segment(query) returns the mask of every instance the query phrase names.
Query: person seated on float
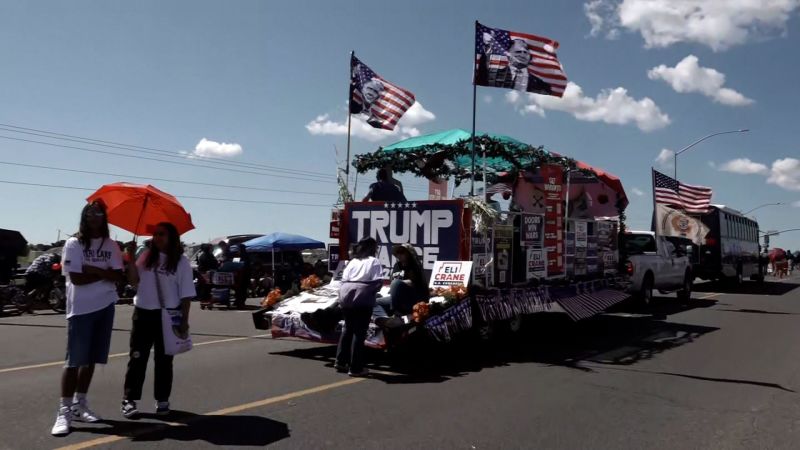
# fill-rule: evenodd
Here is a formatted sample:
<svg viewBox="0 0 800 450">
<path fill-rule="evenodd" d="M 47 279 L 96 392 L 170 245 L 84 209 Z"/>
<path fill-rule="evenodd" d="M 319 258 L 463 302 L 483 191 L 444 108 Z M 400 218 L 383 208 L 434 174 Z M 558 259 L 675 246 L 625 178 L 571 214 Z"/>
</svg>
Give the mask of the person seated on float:
<svg viewBox="0 0 800 450">
<path fill-rule="evenodd" d="M 429 300 L 429 293 L 428 284 L 419 258 L 413 246 L 409 244 L 394 245 L 393 254 L 397 260 L 392 270 L 392 281 L 390 287 L 390 296 L 378 299 L 375 310 L 374 315 L 378 317 L 388 314 L 406 315 L 411 313 L 415 303 Z"/>
<path fill-rule="evenodd" d="M 397 202 L 407 202 L 406 198 L 400 188 L 391 182 L 387 170 L 383 168 L 378 170 L 376 175 L 377 181 L 371 184 L 369 188 L 368 194 L 364 197 L 362 201 L 374 201 Z"/>
</svg>

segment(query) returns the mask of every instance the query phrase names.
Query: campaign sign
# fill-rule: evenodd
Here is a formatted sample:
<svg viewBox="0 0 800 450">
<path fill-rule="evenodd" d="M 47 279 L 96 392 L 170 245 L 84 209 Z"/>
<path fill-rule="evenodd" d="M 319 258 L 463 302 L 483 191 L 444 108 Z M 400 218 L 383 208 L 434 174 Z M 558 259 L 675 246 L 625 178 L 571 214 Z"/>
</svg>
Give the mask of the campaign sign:
<svg viewBox="0 0 800 450">
<path fill-rule="evenodd" d="M 338 244 L 328 244 L 328 268 L 329 272 L 335 272 L 337 267 L 339 263 L 340 252 L 340 248 Z"/>
<path fill-rule="evenodd" d="M 512 258 L 513 254 L 512 250 L 513 240 L 513 226 L 509 225 L 495 225 L 493 238 L 494 246 L 494 259 L 495 275 L 494 279 L 498 285 L 505 285 L 511 282 L 510 276 L 510 272 L 512 265 Z"/>
<path fill-rule="evenodd" d="M 521 231 L 521 245 L 526 247 L 531 246 L 542 246 L 544 235 L 544 216 L 536 214 L 522 214 Z"/>
<path fill-rule="evenodd" d="M 429 283 L 429 288 L 440 288 L 454 286 L 461 286 L 468 287 L 473 261 L 444 261 L 438 260 L 434 264 Z"/>
<path fill-rule="evenodd" d="M 384 267 L 390 269 L 395 264 L 395 258 L 392 254 L 392 247 L 399 244 L 409 244 L 414 247 L 428 276 L 437 260 L 457 260 L 462 259 L 462 228 L 463 200 L 444 200 L 440 201 L 396 202 L 361 202 L 347 203 L 345 211 L 345 224 L 347 240 L 339 243 L 351 245 L 366 237 L 373 237 L 379 243 L 378 257 Z"/>
<path fill-rule="evenodd" d="M 563 220 L 564 214 L 562 203 L 564 198 L 563 173 L 563 168 L 556 165 L 543 165 L 540 169 L 540 173 L 544 180 L 543 187 L 545 194 L 545 224 L 544 229 L 548 276 L 558 276 L 564 273 L 563 234 Z"/>
<path fill-rule="evenodd" d="M 544 249 L 540 247 L 528 247 L 526 254 L 527 265 L 526 278 L 528 280 L 546 277 L 546 261 Z"/>
<path fill-rule="evenodd" d="M 329 237 L 333 239 L 338 239 L 340 236 L 340 224 L 341 210 L 338 209 L 334 209 L 331 211 L 331 215 L 329 231 Z"/>
<path fill-rule="evenodd" d="M 473 267 L 473 279 L 483 282 L 487 286 L 493 285 L 493 268 L 487 266 L 494 252 L 494 245 L 492 240 L 493 232 L 480 233 L 473 230 L 471 240 L 471 244 Z"/>
</svg>

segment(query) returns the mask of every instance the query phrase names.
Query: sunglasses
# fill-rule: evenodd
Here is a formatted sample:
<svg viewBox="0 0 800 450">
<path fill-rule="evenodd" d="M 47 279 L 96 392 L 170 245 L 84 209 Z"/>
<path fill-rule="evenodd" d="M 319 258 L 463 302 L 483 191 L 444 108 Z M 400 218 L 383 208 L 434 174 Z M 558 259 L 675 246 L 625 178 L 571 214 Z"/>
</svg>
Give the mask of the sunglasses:
<svg viewBox="0 0 800 450">
<path fill-rule="evenodd" d="M 102 218 L 106 216 L 106 215 L 104 212 L 100 211 L 88 211 L 86 214 L 87 217 L 95 217 Z"/>
<path fill-rule="evenodd" d="M 165 232 L 157 232 L 153 234 L 153 237 L 166 237 L 169 235 Z"/>
</svg>

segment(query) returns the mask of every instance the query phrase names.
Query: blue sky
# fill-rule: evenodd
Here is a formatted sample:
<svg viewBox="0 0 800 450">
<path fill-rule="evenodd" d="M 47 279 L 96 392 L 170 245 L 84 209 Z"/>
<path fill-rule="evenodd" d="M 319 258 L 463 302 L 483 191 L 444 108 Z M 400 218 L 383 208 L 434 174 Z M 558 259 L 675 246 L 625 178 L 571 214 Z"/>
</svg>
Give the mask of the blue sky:
<svg viewBox="0 0 800 450">
<path fill-rule="evenodd" d="M 0 123 L 174 151 L 193 151 L 201 139 L 241 146 L 210 145 L 232 160 L 334 175 L 336 145 L 343 156 L 346 139 L 343 133 L 350 49 L 381 75 L 415 93 L 419 104 L 394 135 L 382 136 L 360 127 L 351 145 L 354 153 L 371 151 L 407 135 L 470 126 L 473 22 L 478 19 L 486 25 L 548 36 L 561 42 L 559 57 L 573 85 L 565 99 L 511 96 L 496 88 L 478 88 L 478 129 L 506 134 L 575 157 L 620 175 L 632 201 L 627 214 L 631 228 L 647 228 L 652 210 L 649 169 L 663 149 L 675 150 L 711 132 L 749 127 L 750 133 L 713 137 L 679 158 L 679 179 L 715 188 L 714 202 L 745 210 L 768 202 L 800 202 L 800 152 L 797 139 L 800 63 L 797 57 L 800 4 L 794 0 L 744 0 L 735 11 L 724 2 L 698 1 L 699 8 L 662 8 L 669 1 L 615 0 L 535 2 L 419 1 L 398 2 L 146 1 L 0 2 Z M 315 195 L 221 188 L 157 181 L 152 184 L 177 195 L 282 202 L 293 205 L 250 204 L 181 198 L 198 226 L 186 239 L 194 242 L 229 233 L 287 231 L 326 239 L 330 207 L 297 204 L 330 205 L 335 199 L 335 184 L 197 168 L 98 154 L 0 138 L 0 161 L 101 172 L 319 193 Z M 19 229 L 33 242 L 55 240 L 58 230 L 74 232 L 86 191 L 0 184 L 5 203 L 0 227 Z M 95 188 L 121 177 L 0 165 L 0 180 Z M 764 229 L 800 228 L 800 207 L 765 207 L 754 213 Z M 773 245 L 800 249 L 800 232 L 773 239 Z M 423 179 L 403 178 L 407 188 L 423 190 L 427 185 Z M 0 135 L 69 144 L 0 129 Z M 358 179 L 362 195 L 371 175 Z M 410 191 L 410 196 L 425 197 L 423 191 Z"/>
</svg>

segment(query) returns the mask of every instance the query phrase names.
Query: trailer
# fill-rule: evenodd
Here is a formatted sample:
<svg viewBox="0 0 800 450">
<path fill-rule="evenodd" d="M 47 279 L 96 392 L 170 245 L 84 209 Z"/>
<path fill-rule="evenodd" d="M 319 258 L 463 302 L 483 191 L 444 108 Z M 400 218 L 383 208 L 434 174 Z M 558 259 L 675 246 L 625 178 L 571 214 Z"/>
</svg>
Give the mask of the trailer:
<svg viewBox="0 0 800 450">
<path fill-rule="evenodd" d="M 348 259 L 350 247 L 364 237 L 374 237 L 379 245 L 378 257 L 387 270 L 393 266 L 392 246 L 409 243 L 416 251 L 429 280 L 437 262 L 468 263 L 472 268 L 462 289 L 435 288 L 415 313 L 402 317 L 400 337 L 419 332 L 436 341 L 447 342 L 462 333 L 502 322 L 518 323 L 522 315 L 561 311 L 575 321 L 589 318 L 626 299 L 627 279 L 620 269 L 618 236 L 624 229 L 624 210 L 628 202 L 620 179 L 600 169 L 508 138 L 487 135 L 476 139 L 483 149 L 492 148 L 491 156 L 485 152 L 480 164 L 493 165 L 482 172 L 486 194 L 455 199 L 396 202 L 346 202 L 340 212 L 338 225 L 340 269 Z M 330 284 L 287 299 L 253 316 L 258 328 L 269 329 L 274 337 L 292 336 L 323 342 L 336 342 L 340 326 L 336 303 L 338 284 L 335 276 Z M 448 175 L 457 182 L 465 180 L 464 141 L 446 146 L 434 144 L 408 152 L 387 154 L 385 148 L 357 159 L 354 164 L 359 171 L 383 167 L 391 160 L 395 171 L 407 171 L 431 178 Z M 387 342 L 387 329 L 372 323 L 366 345 L 378 348 L 392 347 L 394 336 Z M 505 205 L 493 198 L 502 195 Z M 386 286 L 379 295 L 389 295 Z"/>
</svg>

